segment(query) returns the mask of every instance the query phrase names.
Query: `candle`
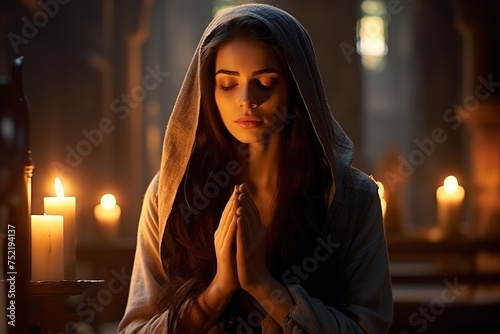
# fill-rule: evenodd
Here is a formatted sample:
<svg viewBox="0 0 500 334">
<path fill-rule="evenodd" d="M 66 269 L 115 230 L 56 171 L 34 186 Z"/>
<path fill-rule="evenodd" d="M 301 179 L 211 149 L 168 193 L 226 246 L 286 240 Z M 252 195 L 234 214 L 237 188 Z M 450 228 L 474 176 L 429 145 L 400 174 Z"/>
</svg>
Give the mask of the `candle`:
<svg viewBox="0 0 500 334">
<path fill-rule="evenodd" d="M 31 215 L 32 261 L 32 281 L 46 280 L 49 281 L 59 281 L 64 279 L 64 253 L 63 230 L 63 216 L 57 215 Z"/>
<path fill-rule="evenodd" d="M 437 204 L 437 222 L 438 226 L 441 230 L 444 237 L 454 236 L 459 234 L 459 229 L 462 218 L 464 197 L 465 193 L 464 188 L 459 185 L 457 179 L 453 176 L 449 176 L 444 180 L 444 185 L 439 187 L 436 192 Z"/>
<path fill-rule="evenodd" d="M 386 211 L 387 207 L 387 203 L 384 197 L 385 193 L 385 189 L 382 182 L 378 181 L 376 181 L 376 182 L 378 186 L 378 192 L 381 204 L 382 214 L 383 219 L 385 220 Z"/>
<path fill-rule="evenodd" d="M 99 225 L 104 235 L 113 238 L 117 236 L 121 212 L 121 208 L 116 204 L 116 198 L 111 194 L 105 194 L 101 199 L 101 203 L 95 207 L 94 212 L 95 218 Z"/>
<path fill-rule="evenodd" d="M 55 180 L 55 185 L 57 197 L 44 197 L 44 209 L 46 214 L 61 215 L 64 217 L 64 276 L 66 280 L 76 280 L 76 254 L 75 217 L 76 201 L 75 197 L 65 197 L 61 181 L 57 177 Z"/>
</svg>

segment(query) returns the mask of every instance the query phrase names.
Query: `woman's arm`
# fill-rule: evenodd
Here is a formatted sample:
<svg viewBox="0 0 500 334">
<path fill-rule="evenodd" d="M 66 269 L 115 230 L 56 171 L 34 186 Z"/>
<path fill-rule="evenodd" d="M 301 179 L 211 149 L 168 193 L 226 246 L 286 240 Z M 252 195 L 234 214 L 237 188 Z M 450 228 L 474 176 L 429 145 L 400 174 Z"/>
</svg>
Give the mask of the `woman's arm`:
<svg viewBox="0 0 500 334">
<path fill-rule="evenodd" d="M 168 278 L 163 270 L 162 266 L 161 257 L 159 253 L 161 239 L 159 232 L 157 202 L 158 174 L 151 182 L 145 194 L 140 217 L 138 229 L 136 251 L 130 285 L 127 307 L 118 329 L 119 333 L 143 333 L 160 331 L 165 327 L 168 314 L 167 311 L 159 315 L 156 311 L 156 307 L 163 285 L 168 282 Z"/>
<path fill-rule="evenodd" d="M 199 296 L 197 305 L 191 308 L 188 315 L 183 321 L 182 328 L 186 328 L 191 333 L 205 333 L 212 327 L 225 309 L 234 294 L 235 293 L 214 281 L 212 281 L 208 288 Z"/>
<path fill-rule="evenodd" d="M 272 277 L 266 267 L 265 254 L 265 239 L 266 231 L 262 224 L 259 212 L 245 185 L 239 187 L 239 198 L 240 206 L 237 211 L 237 263 L 238 277 L 241 287 L 253 296 L 276 322 L 280 324 L 293 306 L 294 302 L 286 287 Z"/>
<path fill-rule="evenodd" d="M 392 320 L 392 292 L 387 253 L 378 194 L 373 194 L 368 209 L 360 221 L 356 222 L 356 229 L 344 262 L 347 265 L 343 268 L 347 281 L 346 288 L 342 293 L 342 298 L 336 306 L 326 305 L 320 300 L 311 297 L 301 286 L 287 286 L 296 304 L 283 320 L 284 333 L 378 333 L 386 333 Z"/>
<path fill-rule="evenodd" d="M 198 297 L 197 304 L 191 308 L 186 318 L 181 320 L 183 324 L 182 328 L 186 328 L 192 333 L 203 333 L 213 326 L 216 321 L 225 309 L 233 296 L 240 286 L 238 280 L 236 268 L 235 246 L 236 226 L 236 211 L 239 206 L 237 199 L 237 192 L 235 188 L 222 214 L 220 222 L 214 236 L 214 243 L 217 261 L 217 270 L 214 278 L 206 290 Z"/>
<path fill-rule="evenodd" d="M 137 244 L 127 306 L 124 316 L 119 325 L 119 333 L 165 333 L 167 326 L 168 310 L 162 313 L 158 313 L 156 308 L 162 288 L 169 280 L 163 269 L 159 245 L 162 238 L 159 234 L 157 200 L 158 176 L 156 176 L 150 184 L 146 192 L 140 217 L 137 240 Z M 235 215 L 237 205 L 234 194 L 227 205 L 215 236 L 215 243 L 218 267 L 216 276 L 209 286 L 198 298 L 196 306 L 191 308 L 182 319 L 178 319 L 180 327 L 187 328 L 194 333 L 206 332 L 213 325 L 224 310 L 232 297 L 239 287 L 237 279 L 235 266 L 234 242 L 236 230 Z"/>
<path fill-rule="evenodd" d="M 335 306 L 327 305 L 317 298 L 313 298 L 299 285 L 290 285 L 284 286 L 267 275 L 262 273 L 252 280 L 253 284 L 242 283 L 242 287 L 251 293 L 254 297 L 276 322 L 282 326 L 285 333 L 321 333 L 325 334 L 342 333 L 383 333 L 387 331 L 392 319 L 392 294 L 385 238 L 383 229 L 379 197 L 372 187 L 371 191 L 363 194 L 368 200 L 364 206 L 357 208 L 363 212 L 351 215 L 359 217 L 348 222 L 354 225 L 354 234 L 343 262 L 346 267 L 339 269 L 344 272 L 347 279 L 346 289 L 342 293 L 342 299 Z"/>
</svg>

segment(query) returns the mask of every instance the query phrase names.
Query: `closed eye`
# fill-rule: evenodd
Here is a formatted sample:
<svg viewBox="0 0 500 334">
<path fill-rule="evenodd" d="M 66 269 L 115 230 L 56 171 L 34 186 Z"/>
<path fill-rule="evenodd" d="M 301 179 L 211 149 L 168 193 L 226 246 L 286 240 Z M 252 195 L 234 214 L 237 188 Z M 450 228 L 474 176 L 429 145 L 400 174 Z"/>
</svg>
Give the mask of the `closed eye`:
<svg viewBox="0 0 500 334">
<path fill-rule="evenodd" d="M 226 86 L 221 84 L 218 85 L 219 89 L 220 89 L 224 91 L 228 91 L 237 86 L 237 85 Z"/>
<path fill-rule="evenodd" d="M 271 89 L 273 88 L 278 84 L 274 83 L 269 84 L 267 83 L 263 83 L 259 82 L 259 86 L 262 88 L 267 89 Z"/>
</svg>

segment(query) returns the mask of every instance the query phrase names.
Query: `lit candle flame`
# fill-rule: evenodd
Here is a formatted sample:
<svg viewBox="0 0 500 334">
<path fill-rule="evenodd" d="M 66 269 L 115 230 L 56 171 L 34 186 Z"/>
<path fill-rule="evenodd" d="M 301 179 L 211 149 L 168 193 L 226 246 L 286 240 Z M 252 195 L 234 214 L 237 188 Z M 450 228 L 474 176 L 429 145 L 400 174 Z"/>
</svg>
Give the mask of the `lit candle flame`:
<svg viewBox="0 0 500 334">
<path fill-rule="evenodd" d="M 380 200 L 382 212 L 383 219 L 384 217 L 385 219 L 385 215 L 387 207 L 387 203 L 384 197 L 385 193 L 385 191 L 383 183 L 379 181 L 375 181 L 378 186 L 378 193 Z"/>
<path fill-rule="evenodd" d="M 444 182 L 444 188 L 446 193 L 451 194 L 455 193 L 457 191 L 458 187 L 458 182 L 455 176 L 447 176 Z"/>
<path fill-rule="evenodd" d="M 102 196 L 101 200 L 101 204 L 104 208 L 109 210 L 113 208 L 116 204 L 116 198 L 111 194 L 106 194 Z"/>
<path fill-rule="evenodd" d="M 57 176 L 55 179 L 55 185 L 56 193 L 57 197 L 64 197 L 64 193 L 62 184 L 59 178 Z"/>
<path fill-rule="evenodd" d="M 382 182 L 378 181 L 376 181 L 377 184 L 379 188 L 378 189 L 378 193 L 380 198 L 384 198 L 385 192 L 384 186 Z"/>
</svg>

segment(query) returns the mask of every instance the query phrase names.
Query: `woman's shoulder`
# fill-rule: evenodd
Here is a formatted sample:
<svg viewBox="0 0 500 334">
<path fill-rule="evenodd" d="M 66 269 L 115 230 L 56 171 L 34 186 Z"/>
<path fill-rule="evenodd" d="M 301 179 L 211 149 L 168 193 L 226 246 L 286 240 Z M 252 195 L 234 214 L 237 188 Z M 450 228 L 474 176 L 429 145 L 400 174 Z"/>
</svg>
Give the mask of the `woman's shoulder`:
<svg viewBox="0 0 500 334">
<path fill-rule="evenodd" d="M 350 166 L 348 172 L 344 172 L 337 186 L 335 201 L 339 206 L 349 206 L 353 204 L 358 207 L 360 203 L 371 200 L 376 193 L 377 193 L 378 187 L 373 178 L 356 168 Z"/>
<path fill-rule="evenodd" d="M 351 173 L 353 181 L 353 192 L 361 196 L 366 195 L 371 195 L 375 194 L 378 190 L 378 186 L 375 181 L 373 177 L 366 174 L 360 170 L 353 167 L 351 167 Z"/>
<path fill-rule="evenodd" d="M 148 221 L 152 221 L 156 222 L 158 214 L 158 194 L 159 178 L 159 174 L 156 174 L 151 180 L 148 185 L 143 197 L 142 209 L 140 222 L 145 220 L 142 218 L 148 218 Z M 150 219 L 154 217 L 156 219 Z"/>
<path fill-rule="evenodd" d="M 157 173 L 151 180 L 147 188 L 144 196 L 144 200 L 153 200 L 155 204 L 156 203 L 157 203 L 158 194 L 159 180 L 159 173 Z"/>
<path fill-rule="evenodd" d="M 329 226 L 335 233 L 341 242 L 348 244 L 350 239 L 357 233 L 356 231 L 363 227 L 363 222 L 369 216 L 373 218 L 377 215 L 375 208 L 378 204 L 378 195 L 377 191 L 378 187 L 374 180 L 369 176 L 358 169 L 351 167 L 347 173 L 345 173 L 341 183 L 338 188 L 335 196 L 334 203 L 329 211 Z"/>
</svg>

